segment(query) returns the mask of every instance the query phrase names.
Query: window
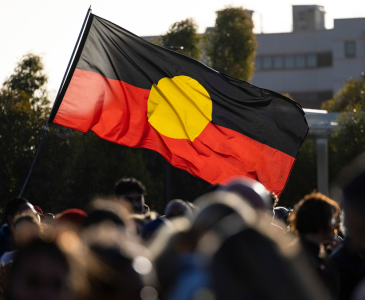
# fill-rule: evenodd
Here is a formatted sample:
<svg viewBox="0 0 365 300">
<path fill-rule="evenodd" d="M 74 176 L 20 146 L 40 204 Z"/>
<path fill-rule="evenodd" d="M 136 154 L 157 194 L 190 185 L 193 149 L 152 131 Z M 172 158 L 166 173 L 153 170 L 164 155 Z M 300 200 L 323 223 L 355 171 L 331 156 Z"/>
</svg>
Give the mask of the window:
<svg viewBox="0 0 365 300">
<path fill-rule="evenodd" d="M 260 68 L 261 70 L 261 57 L 256 57 L 255 60 L 255 69 L 259 70 Z"/>
<path fill-rule="evenodd" d="M 293 55 L 289 55 L 257 56 L 255 59 L 255 68 L 257 71 L 266 70 L 280 70 L 284 69 L 288 70 L 295 69 L 306 69 L 313 68 L 330 67 L 333 63 L 332 52 L 321 52 L 317 53 L 299 54 Z M 353 50 L 352 53 L 356 53 Z M 351 49 L 354 50 L 354 48 Z"/>
<path fill-rule="evenodd" d="M 266 69 L 271 69 L 272 67 L 272 60 L 270 56 L 264 56 L 263 59 L 263 68 Z"/>
<path fill-rule="evenodd" d="M 317 67 L 325 67 L 332 66 L 332 52 L 326 52 L 322 53 L 317 53 Z"/>
<path fill-rule="evenodd" d="M 317 67 L 317 58 L 316 54 L 310 54 L 308 55 L 307 56 L 307 67 L 313 68 L 311 67 Z"/>
<path fill-rule="evenodd" d="M 282 56 L 275 56 L 274 59 L 274 68 L 277 69 L 282 69 L 284 66 L 284 61 Z"/>
<path fill-rule="evenodd" d="M 285 58 L 285 67 L 286 69 L 290 69 L 294 68 L 294 56 L 292 55 L 286 55 Z"/>
<path fill-rule="evenodd" d="M 349 41 L 345 42 L 345 56 L 348 57 L 355 57 L 355 51 L 356 43 L 353 41 Z"/>
<path fill-rule="evenodd" d="M 305 68 L 306 64 L 305 59 L 305 55 L 296 55 L 295 58 L 295 66 L 298 68 Z"/>
</svg>

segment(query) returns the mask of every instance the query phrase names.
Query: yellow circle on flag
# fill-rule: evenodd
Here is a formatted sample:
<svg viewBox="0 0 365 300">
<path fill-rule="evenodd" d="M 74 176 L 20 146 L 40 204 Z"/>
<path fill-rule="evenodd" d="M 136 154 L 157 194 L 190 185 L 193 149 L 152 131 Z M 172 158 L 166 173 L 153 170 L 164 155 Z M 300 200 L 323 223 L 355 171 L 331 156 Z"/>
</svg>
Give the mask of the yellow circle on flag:
<svg viewBox="0 0 365 300">
<path fill-rule="evenodd" d="M 162 78 L 157 85 L 153 84 L 148 100 L 148 109 L 147 113 L 149 123 L 160 133 L 170 138 L 194 140 L 204 129 L 212 119 L 212 101 L 208 93 L 205 89 L 199 82 L 192 78 L 187 76 L 176 76 L 172 78 Z"/>
</svg>

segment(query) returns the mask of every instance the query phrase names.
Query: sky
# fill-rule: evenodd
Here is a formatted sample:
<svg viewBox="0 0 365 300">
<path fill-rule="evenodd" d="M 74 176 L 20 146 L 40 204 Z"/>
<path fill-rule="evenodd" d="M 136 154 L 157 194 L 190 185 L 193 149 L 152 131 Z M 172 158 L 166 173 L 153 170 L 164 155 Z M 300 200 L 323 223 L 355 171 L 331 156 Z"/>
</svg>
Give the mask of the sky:
<svg viewBox="0 0 365 300">
<path fill-rule="evenodd" d="M 214 26 L 216 16 L 215 12 L 229 5 L 236 6 L 241 6 L 254 12 L 253 18 L 255 26 L 254 32 L 261 33 L 288 32 L 292 30 L 292 5 L 302 5 L 315 4 L 324 6 L 326 13 L 326 29 L 333 29 L 333 20 L 343 18 L 354 18 L 365 17 L 365 0 L 322 0 L 317 2 L 310 0 L 256 0 L 252 1 L 242 0 L 186 0 L 182 1 L 170 0 L 136 0 L 132 1 L 110 0 L 0 0 L 0 84 L 12 73 L 17 63 L 24 54 L 31 52 L 42 56 L 46 72 L 49 77 L 48 88 L 50 92 L 51 100 L 56 94 L 69 60 L 88 8 L 91 4 L 93 13 L 110 21 L 140 36 L 164 34 L 172 23 L 189 18 L 194 18 L 199 27 L 199 32 L 204 32 L 206 27 Z"/>
</svg>

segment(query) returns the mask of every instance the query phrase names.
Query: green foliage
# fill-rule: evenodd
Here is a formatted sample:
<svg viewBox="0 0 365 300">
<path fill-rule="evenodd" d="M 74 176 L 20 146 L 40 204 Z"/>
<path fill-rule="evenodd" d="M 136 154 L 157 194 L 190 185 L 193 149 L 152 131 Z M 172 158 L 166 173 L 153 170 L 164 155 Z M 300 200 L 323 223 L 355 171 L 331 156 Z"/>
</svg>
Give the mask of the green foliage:
<svg viewBox="0 0 365 300">
<path fill-rule="evenodd" d="M 3 87 L 0 91 L 0 165 L 0 179 L 1 183 L 0 188 L 0 197 L 10 197 L 9 193 L 18 192 L 26 171 L 24 166 L 29 166 L 34 156 L 41 132 L 50 111 L 48 105 L 49 103 L 45 96 L 46 92 L 41 88 L 47 81 L 47 77 L 43 72 L 43 67 L 39 57 L 31 54 L 26 54 L 22 59 L 15 69 L 13 74 L 4 82 Z"/>
<path fill-rule="evenodd" d="M 343 112 L 347 111 L 347 112 L 355 110 L 359 111 L 361 110 L 365 110 L 365 75 L 363 72 L 359 79 L 352 78 L 348 79 L 348 80 L 344 86 L 333 99 L 327 101 L 322 104 L 322 109 L 328 110 L 330 112 Z"/>
<path fill-rule="evenodd" d="M 365 151 L 365 136 L 364 132 L 365 128 L 365 77 L 363 73 L 359 79 L 350 78 L 333 99 L 327 101 L 323 104 L 322 108 L 332 112 L 342 112 L 339 117 L 337 129 L 333 135 L 329 137 L 328 145 L 329 165 L 329 179 L 330 183 L 334 181 L 341 170 L 357 156 Z M 316 152 L 316 147 L 315 140 L 307 139 L 304 143 L 301 149 L 286 188 L 280 200 L 279 205 L 287 205 L 292 206 L 306 194 L 310 192 L 317 187 Z"/>
<path fill-rule="evenodd" d="M 165 47 L 171 46 L 182 46 L 185 48 L 181 50 L 175 50 L 175 51 L 183 54 L 197 60 L 201 58 L 201 52 L 199 46 L 200 36 L 197 32 L 197 26 L 194 20 L 190 18 L 179 22 L 175 22 L 175 23 L 171 25 L 167 33 L 162 36 L 162 42 Z"/>
<path fill-rule="evenodd" d="M 254 68 L 253 64 L 256 46 L 256 39 L 253 33 L 253 22 L 251 16 L 241 7 L 228 7 L 222 10 L 216 11 L 217 15 L 215 27 L 208 35 L 206 43 L 206 49 L 208 60 L 208 64 L 213 68 L 220 72 L 224 73 L 235 78 L 247 81 L 251 78 Z"/>
<path fill-rule="evenodd" d="M 331 112 L 342 112 L 338 120 L 338 128 L 329 141 L 330 180 L 335 178 L 339 171 L 355 157 L 365 151 L 365 138 L 364 134 L 365 122 L 365 75 L 363 72 L 358 79 L 353 78 L 349 78 L 342 89 L 335 95 L 333 99 L 327 101 L 323 104 L 322 108 L 326 109 Z"/>
<path fill-rule="evenodd" d="M 330 180 L 333 180 L 343 167 L 350 163 L 354 158 L 364 152 L 365 152 L 365 136 L 364 132 L 365 128 L 365 112 L 354 109 L 351 111 L 342 113 L 339 117 L 338 121 L 339 125 L 336 131 L 331 137 L 329 142 Z"/>
</svg>

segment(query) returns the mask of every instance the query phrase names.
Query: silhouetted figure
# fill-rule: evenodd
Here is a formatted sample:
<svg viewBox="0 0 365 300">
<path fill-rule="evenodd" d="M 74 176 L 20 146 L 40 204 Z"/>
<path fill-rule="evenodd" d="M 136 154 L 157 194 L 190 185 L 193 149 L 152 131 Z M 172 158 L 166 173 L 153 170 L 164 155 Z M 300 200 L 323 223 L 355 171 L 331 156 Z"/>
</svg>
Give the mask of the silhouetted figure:
<svg viewBox="0 0 365 300">
<path fill-rule="evenodd" d="M 118 200 L 129 202 L 135 214 L 143 214 L 147 212 L 145 206 L 145 199 L 146 191 L 145 187 L 141 182 L 134 178 L 123 178 L 117 182 L 115 188 L 115 194 Z"/>
<path fill-rule="evenodd" d="M 192 220 L 193 216 L 191 207 L 185 201 L 178 199 L 174 199 L 176 200 L 171 200 L 167 205 L 165 209 L 165 215 L 167 219 L 170 219 L 178 217 L 185 217 L 189 219 L 190 220 Z"/>
<path fill-rule="evenodd" d="M 334 297 L 338 296 L 339 285 L 337 275 L 335 271 L 328 261 L 324 247 L 324 244 L 326 244 L 333 239 L 335 223 L 334 218 L 339 213 L 339 209 L 336 210 L 335 202 L 322 194 L 318 193 L 311 193 L 313 194 L 306 195 L 295 207 L 289 218 L 291 230 L 298 234 L 300 239 L 300 243 L 306 252 L 313 267 L 329 290 Z"/>
<path fill-rule="evenodd" d="M 39 219 L 39 217 L 35 210 L 33 206 L 29 201 L 22 197 L 14 198 L 9 201 L 6 205 L 3 211 L 1 224 L 2 226 L 0 232 L 0 256 L 4 254 L 7 251 L 12 251 L 16 249 L 14 242 L 14 222 L 17 215 L 24 213 L 28 211 L 33 214 Z"/>
</svg>

